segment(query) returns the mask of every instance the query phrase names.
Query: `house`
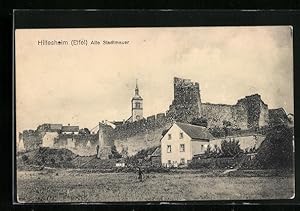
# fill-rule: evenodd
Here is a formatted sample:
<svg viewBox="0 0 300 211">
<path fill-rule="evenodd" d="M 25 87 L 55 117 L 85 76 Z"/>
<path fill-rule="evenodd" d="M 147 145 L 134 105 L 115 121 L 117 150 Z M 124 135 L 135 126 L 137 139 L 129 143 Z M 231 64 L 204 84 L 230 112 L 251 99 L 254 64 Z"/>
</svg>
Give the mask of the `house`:
<svg viewBox="0 0 300 211">
<path fill-rule="evenodd" d="M 61 132 L 63 133 L 61 134 L 78 134 L 79 130 L 79 126 L 70 126 L 68 123 L 68 126 L 62 126 Z"/>
<path fill-rule="evenodd" d="M 161 162 L 163 166 L 169 167 L 173 166 L 176 167 L 179 165 L 186 165 L 195 155 L 204 154 L 208 145 L 209 145 L 209 141 L 213 139 L 213 137 L 210 133 L 207 128 L 200 126 L 193 125 L 184 123 L 175 122 L 161 139 Z"/>
</svg>

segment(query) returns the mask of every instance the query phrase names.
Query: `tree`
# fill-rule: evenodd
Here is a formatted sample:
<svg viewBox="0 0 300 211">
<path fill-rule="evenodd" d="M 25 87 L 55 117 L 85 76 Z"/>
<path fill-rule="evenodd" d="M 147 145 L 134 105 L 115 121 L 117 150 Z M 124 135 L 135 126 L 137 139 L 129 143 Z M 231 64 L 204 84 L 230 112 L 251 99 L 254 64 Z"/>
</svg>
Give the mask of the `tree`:
<svg viewBox="0 0 300 211">
<path fill-rule="evenodd" d="M 207 124 L 207 119 L 203 117 L 195 117 L 191 120 L 190 124 L 196 125 L 204 127 L 207 127 L 208 123 Z"/>
<path fill-rule="evenodd" d="M 283 168 L 287 169 L 289 168 L 293 168 L 293 160 L 294 156 L 293 147 L 293 129 L 292 129 L 285 125 L 278 125 L 280 126 L 273 127 L 267 134 L 265 139 L 260 146 L 257 151 L 257 155 L 255 157 L 251 166 L 257 168 Z"/>
<path fill-rule="evenodd" d="M 88 128 L 83 128 L 79 130 L 78 133 L 82 135 L 86 135 L 90 134 L 90 132 Z"/>
<path fill-rule="evenodd" d="M 239 142 L 240 141 L 232 139 L 234 140 L 228 140 L 230 141 L 224 140 L 221 142 L 221 148 L 222 156 L 227 157 L 233 157 L 242 152 L 241 147 L 240 149 L 240 145 Z"/>
</svg>

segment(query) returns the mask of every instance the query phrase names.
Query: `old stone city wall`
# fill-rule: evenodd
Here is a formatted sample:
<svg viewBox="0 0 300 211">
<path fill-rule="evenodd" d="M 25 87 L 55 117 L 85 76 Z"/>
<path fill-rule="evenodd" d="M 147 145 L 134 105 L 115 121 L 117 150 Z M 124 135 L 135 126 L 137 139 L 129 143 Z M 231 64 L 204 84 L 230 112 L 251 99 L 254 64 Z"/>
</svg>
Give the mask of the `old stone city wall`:
<svg viewBox="0 0 300 211">
<path fill-rule="evenodd" d="M 239 100 L 238 100 L 237 104 L 233 105 L 216 104 L 206 103 L 202 103 L 202 112 L 203 116 L 208 120 L 208 127 L 223 127 L 223 121 L 228 121 L 232 123 L 232 125 L 238 128 L 243 129 L 255 128 L 262 127 L 268 125 L 269 120 L 268 107 L 261 99 L 260 95 L 256 94 L 248 96 Z"/>
<path fill-rule="evenodd" d="M 30 151 L 39 148 L 42 144 L 42 140 L 44 133 L 39 132 L 34 130 L 24 130 L 23 133 L 20 133 L 20 136 L 22 136 L 25 150 L 28 151 Z"/>
<path fill-rule="evenodd" d="M 260 127 L 268 125 L 268 107 L 262 100 L 260 95 L 256 94 L 248 96 L 238 100 L 235 105 L 216 104 L 208 103 L 202 103 L 201 101 L 200 88 L 199 83 L 186 79 L 176 78 L 175 76 L 174 81 L 174 98 L 167 112 L 167 116 L 171 117 L 175 120 L 181 122 L 189 122 L 195 117 L 205 117 L 208 121 L 208 127 L 223 127 L 223 121 L 228 121 L 238 128 L 243 129 L 253 128 Z"/>
<path fill-rule="evenodd" d="M 145 119 L 138 121 L 121 125 L 115 128 L 113 132 L 114 142 L 116 148 L 120 153 L 124 150 L 128 152 L 128 155 L 132 155 L 143 149 L 149 148 L 155 146 L 160 146 L 160 140 L 162 136 L 162 132 L 166 129 L 170 128 L 173 122 L 172 118 L 168 117 L 163 113 L 161 113 L 156 115 L 150 116 Z"/>
<path fill-rule="evenodd" d="M 228 121 L 238 128 L 243 129 L 255 128 L 268 125 L 269 119 L 269 113 L 268 106 L 263 102 L 258 94 L 247 96 L 245 98 L 239 99 L 235 105 L 214 104 L 208 103 L 202 103 L 200 93 L 199 84 L 186 79 L 174 78 L 174 98 L 171 105 L 166 113 L 160 113 L 135 122 L 118 125 L 114 130 L 111 126 L 98 124 L 101 129 L 101 135 L 97 134 L 81 135 L 71 135 L 60 134 L 56 142 L 56 146 L 63 146 L 68 145 L 68 139 L 72 138 L 75 143 L 75 148 L 83 149 L 88 148 L 94 152 L 96 146 L 101 143 L 105 146 L 111 146 L 114 144 L 119 152 L 126 150 L 130 156 L 142 149 L 160 145 L 160 140 L 162 136 L 162 132 L 170 127 L 174 121 L 185 122 L 189 122 L 195 117 L 205 117 L 208 121 L 208 127 L 223 127 L 223 121 Z M 42 143 L 43 132 L 32 131 L 24 133 L 24 147 L 30 149 L 38 147 Z M 90 146 L 86 146 L 89 141 Z"/>
<path fill-rule="evenodd" d="M 174 78 L 174 99 L 166 114 L 159 114 L 155 116 L 151 116 L 145 119 L 131 123 L 127 123 L 116 128 L 113 132 L 113 139 L 118 151 L 122 151 L 123 148 L 127 149 L 129 154 L 134 154 L 139 150 L 158 145 L 161 138 L 162 131 L 170 127 L 173 121 L 186 122 L 190 122 L 195 117 L 205 117 L 208 121 L 208 127 L 223 127 L 223 121 L 229 121 L 233 126 L 242 130 L 264 126 L 268 124 L 268 107 L 261 99 L 260 95 L 257 94 L 248 96 L 239 100 L 235 105 L 216 104 L 208 103 L 201 103 L 199 84 L 186 79 Z"/>
<path fill-rule="evenodd" d="M 247 111 L 245 107 L 241 105 L 231 105 L 219 104 L 203 103 L 202 105 L 202 109 L 203 117 L 207 118 L 209 128 L 214 127 L 223 127 L 223 121 L 229 121 L 234 126 L 241 129 L 247 129 L 247 121 L 248 117 L 247 115 Z"/>
<path fill-rule="evenodd" d="M 20 137 L 21 135 L 23 140 L 25 150 L 28 151 L 36 149 L 43 146 L 47 147 L 60 148 L 66 148 L 70 149 L 76 153 L 83 155 L 90 155 L 91 153 L 96 154 L 96 146 L 98 143 L 98 134 L 64 134 L 56 132 L 44 130 L 36 129 L 38 130 L 24 130 L 23 133 L 20 133 Z M 72 142 L 74 147 L 70 147 Z"/>
</svg>

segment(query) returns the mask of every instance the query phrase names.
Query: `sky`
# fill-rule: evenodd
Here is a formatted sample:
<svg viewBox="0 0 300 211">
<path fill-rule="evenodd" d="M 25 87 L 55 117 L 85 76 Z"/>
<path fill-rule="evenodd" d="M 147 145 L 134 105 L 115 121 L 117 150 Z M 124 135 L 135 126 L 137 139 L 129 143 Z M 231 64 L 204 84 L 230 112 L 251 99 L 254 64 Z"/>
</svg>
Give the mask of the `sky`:
<svg viewBox="0 0 300 211">
<path fill-rule="evenodd" d="M 127 119 L 131 114 L 130 101 L 134 94 L 135 83 L 137 78 L 140 94 L 144 100 L 144 117 L 167 111 L 173 99 L 173 77 L 179 77 L 186 78 L 199 83 L 202 102 L 229 104 L 235 104 L 237 100 L 245 96 L 257 93 L 261 95 L 263 101 L 271 108 L 283 107 L 287 113 L 294 113 L 293 90 L 293 55 L 292 28 L 288 26 L 265 26 L 263 27 L 202 27 L 136 28 L 61 29 L 17 29 L 15 33 L 16 52 L 16 107 L 17 131 L 20 132 L 25 129 L 34 129 L 42 123 L 56 123 L 77 125 L 91 129 L 103 120 L 120 120 Z M 130 41 L 125 45 L 91 45 L 71 46 L 70 41 L 80 39 L 86 40 L 89 44 L 92 40 L 104 41 L 102 40 Z M 38 45 L 38 40 L 67 40 L 70 45 Z"/>
</svg>

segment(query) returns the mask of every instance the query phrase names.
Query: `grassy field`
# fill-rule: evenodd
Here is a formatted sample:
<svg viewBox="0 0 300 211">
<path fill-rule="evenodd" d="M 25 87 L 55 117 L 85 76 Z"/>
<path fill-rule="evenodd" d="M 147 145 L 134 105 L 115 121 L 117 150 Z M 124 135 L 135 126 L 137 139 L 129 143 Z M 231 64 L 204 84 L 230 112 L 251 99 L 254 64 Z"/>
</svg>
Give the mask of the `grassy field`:
<svg viewBox="0 0 300 211">
<path fill-rule="evenodd" d="M 48 170 L 37 171 L 17 171 L 17 191 L 19 202 L 102 202 L 125 201 L 173 201 L 196 200 L 230 200 L 253 199 L 287 199 L 292 197 L 294 192 L 294 180 L 292 175 L 287 176 L 210 176 L 206 173 L 197 173 L 188 171 L 179 173 L 150 173 L 145 175 L 145 181 L 141 182 L 137 181 L 137 175 L 133 173 L 102 173 L 92 172 L 88 173 L 81 170 Z"/>
</svg>

